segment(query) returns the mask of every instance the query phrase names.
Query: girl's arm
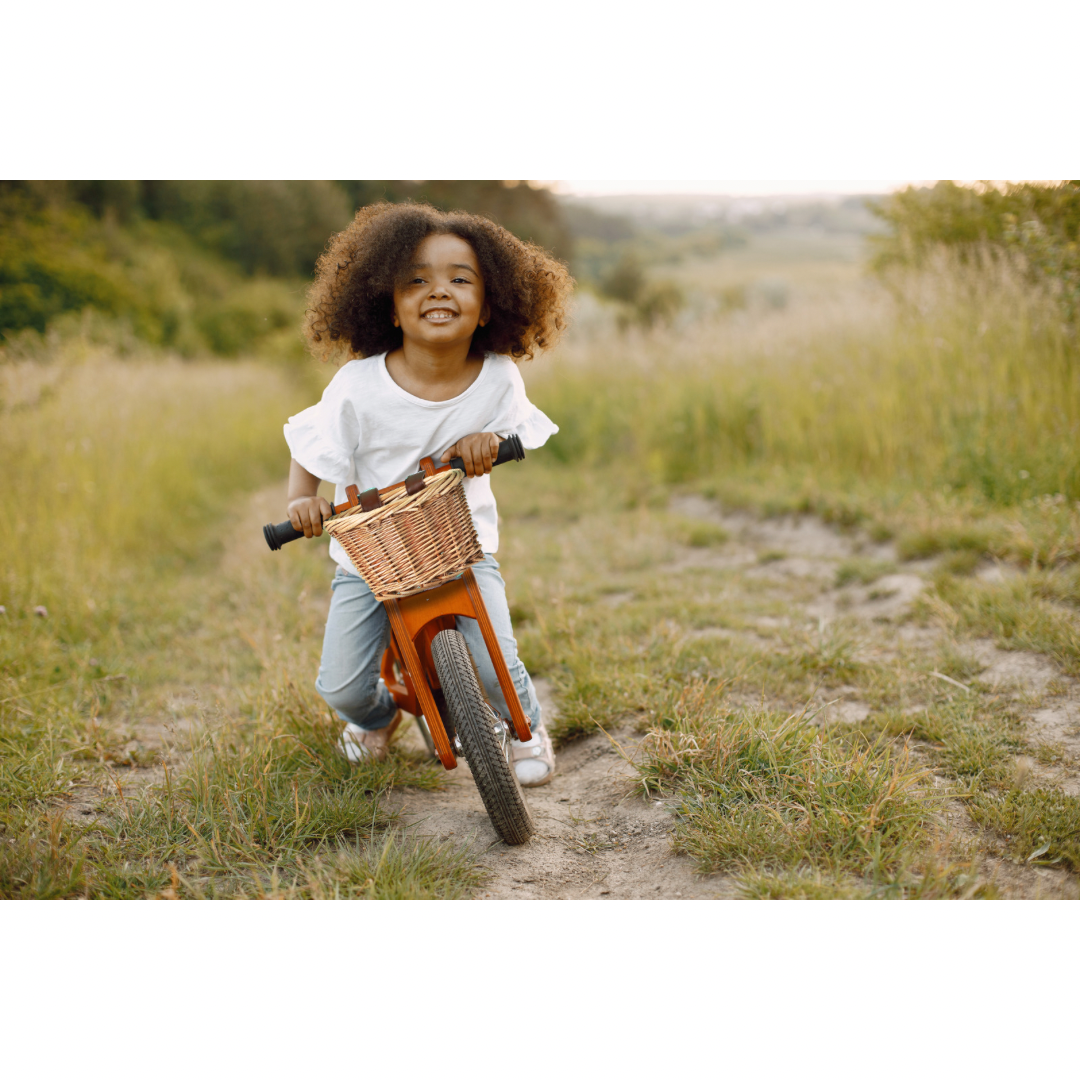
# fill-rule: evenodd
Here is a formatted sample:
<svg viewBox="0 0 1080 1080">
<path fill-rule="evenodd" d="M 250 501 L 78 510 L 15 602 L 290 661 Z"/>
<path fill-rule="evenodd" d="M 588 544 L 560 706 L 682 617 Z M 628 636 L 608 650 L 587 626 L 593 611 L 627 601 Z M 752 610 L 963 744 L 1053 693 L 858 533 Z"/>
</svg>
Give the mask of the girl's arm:
<svg viewBox="0 0 1080 1080">
<path fill-rule="evenodd" d="M 317 494 L 320 479 L 310 473 L 293 458 L 290 467 L 287 510 L 289 519 L 294 528 L 304 532 L 305 537 L 320 536 L 322 532 L 322 520 L 332 515 L 333 511 L 331 505 Z"/>
</svg>

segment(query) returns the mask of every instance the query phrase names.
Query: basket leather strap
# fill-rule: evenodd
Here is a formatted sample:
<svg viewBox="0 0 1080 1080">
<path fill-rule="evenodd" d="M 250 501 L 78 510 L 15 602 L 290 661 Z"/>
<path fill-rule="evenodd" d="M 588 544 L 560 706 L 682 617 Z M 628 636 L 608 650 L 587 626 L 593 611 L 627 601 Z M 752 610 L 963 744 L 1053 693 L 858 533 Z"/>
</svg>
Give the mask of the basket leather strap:
<svg viewBox="0 0 1080 1080">
<path fill-rule="evenodd" d="M 360 493 L 359 498 L 359 502 L 364 512 L 369 512 L 384 506 L 377 488 L 372 488 Z"/>
</svg>

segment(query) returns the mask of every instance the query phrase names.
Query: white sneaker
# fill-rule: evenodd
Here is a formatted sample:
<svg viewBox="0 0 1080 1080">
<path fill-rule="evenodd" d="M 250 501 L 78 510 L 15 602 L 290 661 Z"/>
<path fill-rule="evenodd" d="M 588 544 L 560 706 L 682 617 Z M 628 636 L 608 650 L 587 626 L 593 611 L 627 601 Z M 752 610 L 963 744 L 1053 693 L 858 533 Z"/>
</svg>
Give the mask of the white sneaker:
<svg viewBox="0 0 1080 1080">
<path fill-rule="evenodd" d="M 352 764 L 358 764 L 369 756 L 380 762 L 386 758 L 390 740 L 401 722 L 402 714 L 399 710 L 388 726 L 371 732 L 348 721 L 337 743 L 337 750 Z"/>
<path fill-rule="evenodd" d="M 555 773 L 556 763 L 551 740 L 544 726 L 534 727 L 531 739 L 526 742 L 511 741 L 511 753 L 514 769 L 519 782 L 524 787 L 542 786 L 550 781 Z"/>
</svg>

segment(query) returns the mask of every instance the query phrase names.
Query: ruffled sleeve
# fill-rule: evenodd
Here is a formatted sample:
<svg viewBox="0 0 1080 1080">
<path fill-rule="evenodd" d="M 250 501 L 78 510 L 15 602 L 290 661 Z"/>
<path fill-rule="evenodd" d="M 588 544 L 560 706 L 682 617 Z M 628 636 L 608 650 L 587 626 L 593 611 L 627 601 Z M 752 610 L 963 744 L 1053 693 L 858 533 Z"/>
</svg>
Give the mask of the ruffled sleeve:
<svg viewBox="0 0 1080 1080">
<path fill-rule="evenodd" d="M 355 453 L 360 443 L 360 431 L 355 409 L 344 390 L 341 380 L 336 375 L 326 389 L 320 402 L 291 417 L 284 427 L 284 435 L 292 457 L 312 475 L 336 484 L 345 484 L 353 479 Z"/>
<path fill-rule="evenodd" d="M 512 380 L 514 387 L 512 418 L 509 425 L 505 430 L 499 429 L 497 434 L 504 435 L 516 434 L 520 438 L 524 449 L 537 449 L 543 446 L 551 435 L 556 434 L 560 429 L 544 413 L 529 401 L 521 375 L 516 365 L 511 362 Z"/>
<path fill-rule="evenodd" d="M 524 449 L 536 449 L 542 447 L 551 435 L 555 434 L 560 430 L 545 414 L 531 403 L 527 403 L 527 408 L 514 427 L 509 431 L 501 434 L 517 434 L 520 439 Z"/>
</svg>

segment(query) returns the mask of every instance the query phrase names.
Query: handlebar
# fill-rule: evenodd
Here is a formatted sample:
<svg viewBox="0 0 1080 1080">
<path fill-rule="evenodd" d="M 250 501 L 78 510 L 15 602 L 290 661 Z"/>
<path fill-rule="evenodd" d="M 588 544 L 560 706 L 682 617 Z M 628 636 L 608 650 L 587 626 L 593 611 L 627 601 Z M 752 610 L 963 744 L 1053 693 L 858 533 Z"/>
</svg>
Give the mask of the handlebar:
<svg viewBox="0 0 1080 1080">
<path fill-rule="evenodd" d="M 304 533 L 295 529 L 289 520 L 274 525 L 268 524 L 263 527 L 263 535 L 271 551 L 277 551 L 285 544 L 304 537 Z M 525 452 L 519 437 L 515 435 L 510 435 L 500 443 L 498 453 L 493 465 L 499 465 L 511 461 L 519 461 L 524 458 Z M 454 457 L 445 465 L 434 472 L 442 472 L 454 469 L 464 472 L 464 461 L 459 457 Z M 332 516 L 357 504 L 350 501 L 334 507 Z M 404 481 L 379 490 L 380 495 L 404 485 Z"/>
</svg>

